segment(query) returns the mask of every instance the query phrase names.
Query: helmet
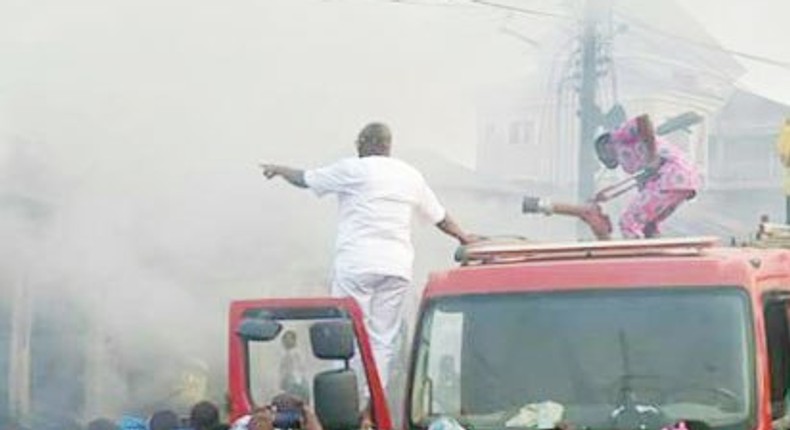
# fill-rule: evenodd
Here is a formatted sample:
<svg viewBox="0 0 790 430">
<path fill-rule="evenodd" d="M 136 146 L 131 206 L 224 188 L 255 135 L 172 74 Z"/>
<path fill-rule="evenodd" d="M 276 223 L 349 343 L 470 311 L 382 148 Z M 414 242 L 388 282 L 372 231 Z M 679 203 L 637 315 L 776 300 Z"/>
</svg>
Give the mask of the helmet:
<svg viewBox="0 0 790 430">
<path fill-rule="evenodd" d="M 605 132 L 595 139 L 595 146 L 596 154 L 603 165 L 609 169 L 613 169 L 618 167 L 619 163 L 617 159 L 616 154 L 611 144 L 611 132 Z"/>
</svg>

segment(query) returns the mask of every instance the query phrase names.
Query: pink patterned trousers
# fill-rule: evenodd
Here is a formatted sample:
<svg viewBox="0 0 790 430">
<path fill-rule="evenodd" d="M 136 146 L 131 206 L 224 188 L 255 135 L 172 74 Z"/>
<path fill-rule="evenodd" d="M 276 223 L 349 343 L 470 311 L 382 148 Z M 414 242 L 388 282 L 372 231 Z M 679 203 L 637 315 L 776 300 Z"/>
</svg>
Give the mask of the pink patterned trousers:
<svg viewBox="0 0 790 430">
<path fill-rule="evenodd" d="M 650 181 L 645 186 L 631 201 L 620 217 L 619 224 L 623 237 L 630 239 L 656 237 L 660 234 L 659 224 L 675 211 L 680 204 L 695 195 L 695 191 L 682 189 L 674 190 L 661 190 L 657 184 L 658 181 Z"/>
</svg>

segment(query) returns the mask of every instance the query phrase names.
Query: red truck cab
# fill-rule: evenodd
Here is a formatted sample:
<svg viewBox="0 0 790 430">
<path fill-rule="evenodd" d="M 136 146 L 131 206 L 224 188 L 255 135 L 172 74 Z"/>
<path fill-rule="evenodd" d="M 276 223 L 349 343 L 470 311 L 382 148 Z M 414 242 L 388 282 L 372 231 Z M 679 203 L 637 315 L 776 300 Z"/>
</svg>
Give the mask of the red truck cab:
<svg viewBox="0 0 790 430">
<path fill-rule="evenodd" d="M 424 291 L 412 343 L 402 426 L 412 430 L 425 429 L 439 418 L 449 417 L 468 430 L 542 429 L 546 428 L 650 430 L 683 425 L 689 428 L 725 430 L 788 428 L 790 371 L 790 251 L 752 247 L 718 247 L 709 238 L 691 239 L 598 242 L 538 245 L 529 243 L 485 244 L 467 248 L 459 256 L 462 266 L 432 275 Z M 345 325 L 345 335 L 339 329 L 305 347 L 305 355 L 319 364 L 328 361 L 315 356 L 332 356 L 341 363 L 357 354 L 361 364 L 347 366 L 365 392 L 350 389 L 351 381 L 335 384 L 322 379 L 330 371 L 318 366 L 306 372 L 309 395 L 327 430 L 355 428 L 365 397 L 370 399 L 376 428 L 388 430 L 393 425 L 375 368 L 359 310 L 353 302 L 334 299 L 258 300 L 232 303 L 230 321 L 230 397 L 234 416 L 246 413 L 256 402 L 257 385 L 274 384 L 279 365 L 254 355 L 254 348 L 274 348 L 276 336 L 247 336 L 239 329 L 250 318 L 302 325 L 302 333 L 325 330 L 326 323 Z M 341 344 L 353 334 L 356 346 L 340 354 L 325 343 Z M 335 363 L 327 368 L 346 368 Z"/>
</svg>

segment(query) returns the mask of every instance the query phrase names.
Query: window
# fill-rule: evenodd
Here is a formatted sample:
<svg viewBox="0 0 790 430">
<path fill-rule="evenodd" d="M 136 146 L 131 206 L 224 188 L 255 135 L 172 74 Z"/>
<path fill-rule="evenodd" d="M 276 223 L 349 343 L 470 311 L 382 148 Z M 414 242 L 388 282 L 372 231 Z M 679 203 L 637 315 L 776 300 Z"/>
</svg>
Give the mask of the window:
<svg viewBox="0 0 790 430">
<path fill-rule="evenodd" d="M 718 430 L 746 430 L 752 421 L 754 387 L 750 314 L 747 296 L 741 288 L 697 288 L 648 289 L 477 295 L 438 298 L 429 305 L 417 335 L 419 339 L 410 414 L 414 427 L 424 426 L 432 417 L 449 415 L 474 428 L 496 428 L 510 421 L 520 409 L 549 401 L 560 404 L 564 410 L 563 418 L 580 428 L 613 428 L 613 414 L 629 401 L 658 408 L 668 424 L 681 419 L 699 420 Z M 442 392 L 440 386 L 452 388 Z"/>
<path fill-rule="evenodd" d="M 512 145 L 530 145 L 534 144 L 534 123 L 531 121 L 515 121 L 510 123 L 508 138 L 508 143 Z"/>
<path fill-rule="evenodd" d="M 429 373 L 437 376 L 433 383 L 432 410 L 437 413 L 450 414 L 459 414 L 461 397 L 460 384 L 461 351 L 463 318 L 463 313 L 437 311 L 431 329 L 431 338 L 443 340 L 432 347 L 428 360 Z"/>
<path fill-rule="evenodd" d="M 787 413 L 788 381 L 790 374 L 790 327 L 788 323 L 788 304 L 790 300 L 790 296 L 774 294 L 765 297 L 764 313 L 766 336 L 769 358 L 769 366 L 771 382 L 771 393 L 772 415 L 774 419 L 782 417 Z"/>
<path fill-rule="evenodd" d="M 255 405 L 267 405 L 277 394 L 286 393 L 294 395 L 310 403 L 313 399 L 312 387 L 315 376 L 323 372 L 342 368 L 343 364 L 341 360 L 330 360 L 317 358 L 313 353 L 310 340 L 310 325 L 326 319 L 283 319 L 278 321 L 282 324 L 282 330 L 276 338 L 270 341 L 252 341 L 248 343 L 249 375 L 249 387 L 251 399 Z M 357 375 L 360 396 L 367 397 L 367 385 L 362 364 L 355 355 L 350 364 Z"/>
</svg>

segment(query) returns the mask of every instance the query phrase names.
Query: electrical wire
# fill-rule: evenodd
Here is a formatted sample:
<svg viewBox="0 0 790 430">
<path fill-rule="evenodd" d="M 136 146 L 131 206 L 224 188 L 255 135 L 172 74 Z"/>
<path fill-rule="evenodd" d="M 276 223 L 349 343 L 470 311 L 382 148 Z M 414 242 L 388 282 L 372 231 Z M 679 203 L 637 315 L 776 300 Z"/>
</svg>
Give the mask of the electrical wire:
<svg viewBox="0 0 790 430">
<path fill-rule="evenodd" d="M 559 19 L 575 19 L 571 16 L 557 13 L 519 7 L 485 0 L 468 0 L 469 2 L 481 5 L 526 15 L 552 18 Z"/>
<path fill-rule="evenodd" d="M 467 3 L 513 12 L 526 15 L 554 18 L 557 19 L 573 19 L 573 17 L 558 13 L 533 9 L 529 9 L 511 5 L 484 0 L 467 0 Z M 382 0 L 391 3 L 397 3 L 421 6 L 442 7 L 452 7 L 467 6 L 460 2 L 446 3 L 429 2 L 416 0 Z"/>
<path fill-rule="evenodd" d="M 776 60 L 766 57 L 740 51 L 725 48 L 721 46 L 705 42 L 698 41 L 690 38 L 669 32 L 649 24 L 642 20 L 624 13 L 620 12 L 624 17 L 627 22 L 650 32 L 669 38 L 682 41 L 692 45 L 710 50 L 728 54 L 771 65 L 790 71 L 790 62 Z"/>
<path fill-rule="evenodd" d="M 468 6 L 463 4 L 453 3 L 439 3 L 427 1 L 413 0 L 383 0 L 390 3 L 394 3 L 407 5 L 420 6 L 432 7 L 441 8 L 457 8 L 463 6 Z"/>
<path fill-rule="evenodd" d="M 552 125 L 553 110 L 558 109 L 559 103 L 559 89 L 558 85 L 565 84 L 567 79 L 566 74 L 569 61 L 568 56 L 564 57 L 562 55 L 571 44 L 576 40 L 576 36 L 570 36 L 564 42 L 560 44 L 561 48 L 556 51 L 552 58 L 550 63 L 548 76 L 543 87 L 543 98 L 539 115 L 539 129 L 537 138 L 542 141 L 544 131 L 540 130 L 548 130 Z M 558 70 L 560 61 L 564 59 L 562 70 Z M 571 53 L 569 57 L 573 57 L 575 54 Z M 560 76 L 559 80 L 557 79 L 558 71 Z M 554 121 L 558 121 L 555 116 Z"/>
</svg>

